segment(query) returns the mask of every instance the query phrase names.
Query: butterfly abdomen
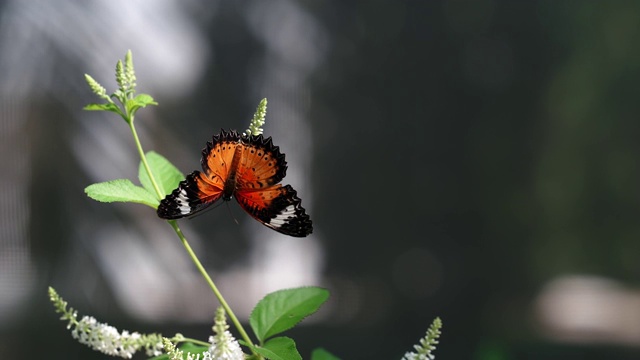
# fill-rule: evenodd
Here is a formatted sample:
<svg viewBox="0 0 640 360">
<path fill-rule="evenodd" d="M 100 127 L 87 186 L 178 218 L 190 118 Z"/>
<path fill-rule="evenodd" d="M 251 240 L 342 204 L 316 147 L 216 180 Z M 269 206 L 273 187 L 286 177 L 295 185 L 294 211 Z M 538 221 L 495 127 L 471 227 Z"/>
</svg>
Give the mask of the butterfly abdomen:
<svg viewBox="0 0 640 360">
<path fill-rule="evenodd" d="M 225 180 L 223 190 L 223 200 L 229 201 L 232 198 L 237 186 L 237 171 L 240 160 L 242 156 L 243 149 L 243 145 L 236 146 L 232 160 L 228 170 L 228 178 Z"/>
</svg>

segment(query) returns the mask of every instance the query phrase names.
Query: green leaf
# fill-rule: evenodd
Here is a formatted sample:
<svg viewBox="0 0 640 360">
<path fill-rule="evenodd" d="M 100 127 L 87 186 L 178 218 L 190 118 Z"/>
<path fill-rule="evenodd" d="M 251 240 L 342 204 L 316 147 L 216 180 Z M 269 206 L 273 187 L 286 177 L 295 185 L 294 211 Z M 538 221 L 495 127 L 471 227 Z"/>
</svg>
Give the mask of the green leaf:
<svg viewBox="0 0 640 360">
<path fill-rule="evenodd" d="M 281 359 L 288 360 L 303 360 L 297 349 L 294 340 L 288 337 L 276 337 L 266 342 L 261 348 L 269 350 L 276 355 Z"/>
<path fill-rule="evenodd" d="M 329 297 L 329 293 L 326 289 L 315 287 L 302 287 L 300 288 L 282 290 L 271 293 L 264 297 L 255 307 L 250 316 L 250 325 L 261 343 L 270 337 L 293 327 L 304 318 L 316 312 L 319 308 Z"/>
<path fill-rule="evenodd" d="M 140 107 L 145 107 L 148 105 L 158 105 L 150 95 L 146 94 L 139 94 L 132 100 Z"/>
<path fill-rule="evenodd" d="M 339 360 L 341 359 L 337 357 L 326 350 L 322 348 L 317 348 L 315 349 L 314 349 L 311 355 L 311 360 Z"/>
<path fill-rule="evenodd" d="M 131 99 L 127 100 L 126 99 L 125 105 L 126 103 L 126 107 L 131 115 L 132 116 L 134 115 L 141 106 L 136 103 L 135 100 Z"/>
<path fill-rule="evenodd" d="M 283 360 L 283 358 L 276 354 L 272 351 L 271 350 L 259 347 L 253 347 L 252 349 L 257 353 L 264 357 L 264 358 L 272 360 Z"/>
<path fill-rule="evenodd" d="M 301 360 L 302 358 L 297 349 L 293 339 L 286 337 L 277 337 L 268 341 L 262 346 L 250 346 L 254 351 L 266 358 L 272 360 Z"/>
<path fill-rule="evenodd" d="M 85 188 L 85 193 L 93 199 L 102 202 L 128 202 L 141 203 L 156 209 L 159 203 L 155 196 L 142 187 L 135 185 L 128 179 L 119 179 L 101 183 L 93 184 Z"/>
<path fill-rule="evenodd" d="M 151 151 L 146 154 L 147 162 L 153 174 L 161 193 L 165 196 L 172 192 L 185 177 L 174 165 L 165 158 L 156 152 Z M 142 162 L 140 162 L 139 169 L 139 180 L 143 187 L 152 194 L 156 194 L 155 190 Z"/>
<path fill-rule="evenodd" d="M 134 98 L 126 101 L 126 106 L 131 114 L 135 114 L 139 108 L 147 107 L 145 106 L 150 105 L 157 105 L 157 104 L 150 95 L 144 94 L 139 94 Z"/>
<path fill-rule="evenodd" d="M 92 103 L 87 105 L 82 109 L 90 111 L 109 111 L 119 113 L 119 109 L 116 104 L 112 103 L 96 104 L 98 103 Z"/>
</svg>

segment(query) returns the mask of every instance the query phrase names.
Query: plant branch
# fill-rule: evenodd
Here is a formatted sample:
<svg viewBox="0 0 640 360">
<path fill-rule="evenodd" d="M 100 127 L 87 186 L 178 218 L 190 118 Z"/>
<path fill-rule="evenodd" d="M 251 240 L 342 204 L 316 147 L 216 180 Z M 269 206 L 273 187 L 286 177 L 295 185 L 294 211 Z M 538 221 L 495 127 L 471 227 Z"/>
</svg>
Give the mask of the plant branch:
<svg viewBox="0 0 640 360">
<path fill-rule="evenodd" d="M 136 130 L 134 125 L 133 116 L 131 116 L 130 121 L 127 121 L 129 125 L 141 160 L 156 193 L 157 198 L 161 200 L 164 198 L 165 194 L 163 194 L 158 185 L 148 163 L 143 149 Z"/>
<path fill-rule="evenodd" d="M 182 242 L 185 248 L 198 269 L 218 299 L 221 305 L 225 310 L 227 314 L 234 324 L 244 341 L 249 344 L 254 355 L 259 356 L 253 349 L 254 345 L 250 338 L 236 316 L 218 289 L 190 246 L 183 233 L 182 233 L 175 220 L 169 220 L 168 222 L 172 227 Z"/>
</svg>

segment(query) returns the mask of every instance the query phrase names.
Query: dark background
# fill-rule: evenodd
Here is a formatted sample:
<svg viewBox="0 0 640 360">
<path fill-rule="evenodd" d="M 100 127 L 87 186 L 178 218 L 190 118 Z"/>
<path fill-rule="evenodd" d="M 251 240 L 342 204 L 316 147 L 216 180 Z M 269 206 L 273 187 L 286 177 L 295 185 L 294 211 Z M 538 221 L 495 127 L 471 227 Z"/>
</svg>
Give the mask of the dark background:
<svg viewBox="0 0 640 360">
<path fill-rule="evenodd" d="M 0 4 L 0 46 L 4 169 L 0 277 L 0 353 L 3 358 L 105 358 L 74 342 L 47 302 L 46 290 L 51 284 L 81 313 L 123 329 L 207 339 L 216 305 L 179 247 L 169 251 L 163 241 L 177 242 L 170 229 L 140 204 L 99 204 L 85 197 L 81 189 L 94 182 L 137 177 L 137 158 L 126 125 L 114 116 L 83 112 L 82 106 L 94 100 L 81 75 L 89 72 L 112 92 L 113 65 L 132 48 L 140 91 L 153 95 L 161 106 L 140 111 L 137 120 L 145 149 L 159 151 L 186 173 L 198 167 L 201 146 L 220 128 L 245 129 L 261 97 L 270 99 L 265 131 L 288 157 L 290 175 L 284 180 L 296 188 L 315 224 L 312 238 L 284 239 L 253 223 L 232 203 L 231 214 L 223 206 L 188 222 L 186 232 L 215 280 L 218 273 L 241 273 L 252 248 L 278 243 L 280 255 L 295 246 L 312 247 L 318 265 L 307 268 L 312 284 L 330 288 L 332 301 L 310 322 L 289 332 L 305 359 L 319 345 L 344 359 L 398 359 L 416 343 L 437 315 L 445 322 L 436 356 L 440 359 L 634 359 L 640 357 L 640 291 L 639 153 L 640 2 L 586 2 L 459 0 L 437 1 L 282 1 L 115 3 L 107 8 L 95 2 L 45 4 L 9 1 Z M 267 292 L 250 273 L 223 281 L 220 289 L 234 300 L 250 298 L 252 304 Z M 134 245 L 142 257 L 122 261 L 116 268 L 135 266 L 124 289 L 111 279 L 118 254 L 130 253 L 115 241 Z M 191 303 L 199 303 L 204 312 L 185 317 Z M 168 271 L 162 275 L 148 269 L 148 261 Z M 136 289 L 160 289 L 141 298 Z M 155 306 L 169 292 L 175 300 Z M 275 279 L 275 289 L 293 286 Z M 184 273 L 197 283 L 185 286 Z M 272 255 L 253 251 L 258 258 Z"/>
</svg>

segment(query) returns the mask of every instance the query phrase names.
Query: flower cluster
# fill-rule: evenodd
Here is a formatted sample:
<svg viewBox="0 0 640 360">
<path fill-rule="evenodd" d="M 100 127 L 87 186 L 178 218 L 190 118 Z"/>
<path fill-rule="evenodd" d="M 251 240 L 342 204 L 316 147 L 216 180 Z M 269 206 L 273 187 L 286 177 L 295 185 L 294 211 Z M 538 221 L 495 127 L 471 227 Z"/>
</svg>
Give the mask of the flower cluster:
<svg viewBox="0 0 640 360">
<path fill-rule="evenodd" d="M 115 328 L 106 324 L 97 322 L 94 317 L 84 316 L 78 323 L 72 331 L 72 337 L 82 343 L 96 350 L 108 355 L 117 356 L 124 358 L 131 358 L 140 347 L 139 341 L 141 337 L 138 332 L 130 333 L 126 330 L 121 333 Z"/>
<path fill-rule="evenodd" d="M 432 354 L 432 351 L 436 349 L 436 344 L 438 344 L 438 339 L 441 334 L 442 322 L 438 316 L 433 322 L 427 332 L 425 337 L 421 339 L 419 345 L 414 345 L 415 352 L 407 352 L 401 360 L 431 360 L 435 359 L 435 355 Z"/>
<path fill-rule="evenodd" d="M 53 288 L 49 288 L 49 296 L 57 312 L 61 314 L 61 319 L 68 321 L 67 329 L 71 329 L 73 338 L 95 350 L 108 355 L 126 358 L 131 358 L 138 351 L 144 348 L 147 356 L 158 356 L 164 353 L 168 354 L 170 359 L 175 360 L 181 359 L 194 360 L 244 360 L 245 357 L 238 342 L 227 329 L 225 310 L 221 307 L 217 310 L 213 329 L 214 335 L 209 338 L 209 346 L 207 350 L 201 353 L 193 354 L 188 352 L 184 358 L 184 352 L 176 347 L 174 343 L 189 341 L 206 344 L 192 339 L 186 339 L 178 333 L 173 339 L 164 338 L 159 334 L 142 334 L 135 332 L 124 331 L 120 332 L 114 327 L 107 324 L 98 322 L 94 317 L 84 316 L 79 321 L 77 311 L 68 306 L 67 302 L 62 299 Z"/>
<path fill-rule="evenodd" d="M 267 106 L 267 98 L 262 99 L 257 108 L 253 118 L 250 123 L 249 128 L 245 131 L 245 135 L 259 135 L 263 133 L 263 129 L 260 127 L 264 125 L 266 116 Z"/>
<path fill-rule="evenodd" d="M 61 319 L 69 321 L 67 327 L 71 332 L 73 338 L 95 350 L 99 351 L 105 354 L 125 358 L 131 358 L 139 349 L 144 348 L 147 356 L 157 356 L 162 354 L 163 347 L 161 341 L 162 337 L 158 334 L 152 334 L 146 335 L 135 332 L 131 333 L 125 330 L 121 333 L 114 327 L 107 324 L 98 322 L 95 318 L 87 316 L 78 321 L 77 316 L 77 312 L 72 308 L 67 309 L 67 302 L 60 297 L 53 288 L 49 288 L 49 296 L 55 307 L 57 312 L 62 314 Z"/>
<path fill-rule="evenodd" d="M 216 313 L 215 322 L 213 329 L 215 335 L 209 338 L 210 347 L 204 352 L 196 354 L 189 352 L 186 353 L 186 358 L 184 351 L 176 347 L 169 338 L 164 338 L 163 342 L 165 350 L 171 360 L 180 360 L 184 359 L 189 360 L 244 360 L 245 356 L 241 349 L 239 344 L 227 329 L 225 310 L 220 306 Z"/>
<path fill-rule="evenodd" d="M 211 345 L 203 360 L 244 360 L 244 355 L 239 344 L 228 330 L 224 308 L 219 307 L 216 313 L 215 322 L 213 329 L 215 336 L 212 336 L 208 339 Z"/>
<path fill-rule="evenodd" d="M 116 80 L 119 86 L 119 90 L 115 91 L 117 95 L 122 95 L 127 98 L 135 92 L 136 82 L 136 78 L 132 58 L 132 54 L 130 50 L 126 53 L 124 64 L 120 59 L 116 65 Z"/>
<path fill-rule="evenodd" d="M 200 354 L 193 354 L 188 351 L 186 358 L 184 356 L 184 352 L 176 347 L 169 338 L 164 338 L 163 343 L 165 350 L 170 360 L 200 360 Z"/>
</svg>

